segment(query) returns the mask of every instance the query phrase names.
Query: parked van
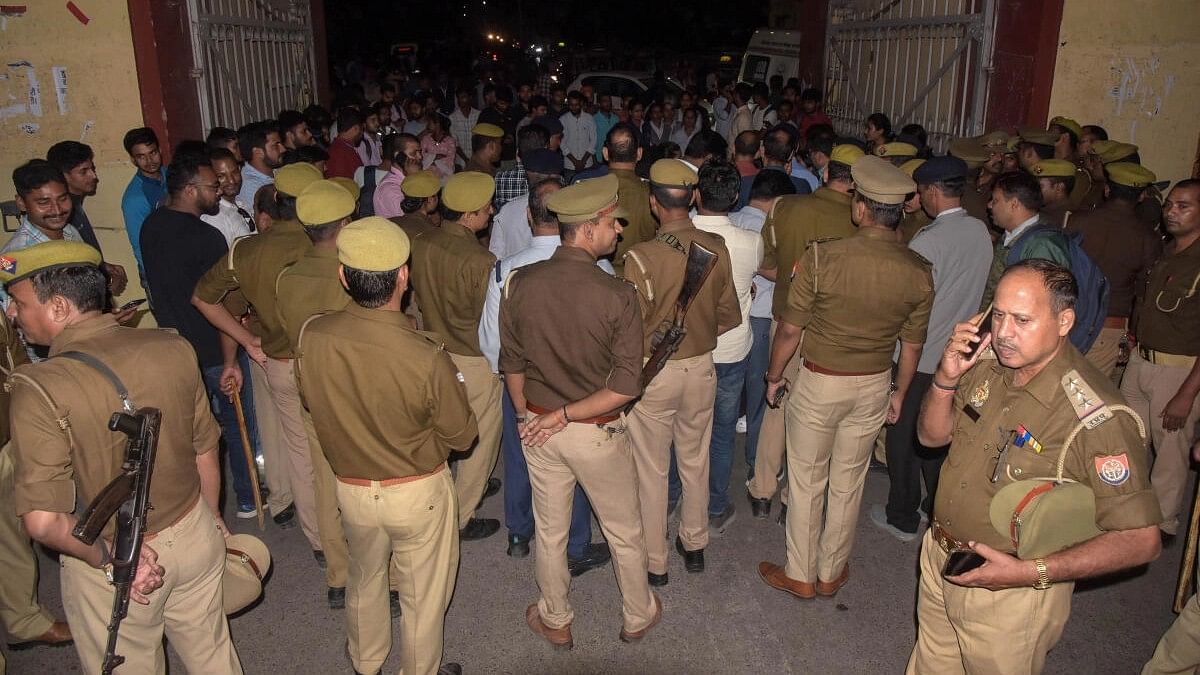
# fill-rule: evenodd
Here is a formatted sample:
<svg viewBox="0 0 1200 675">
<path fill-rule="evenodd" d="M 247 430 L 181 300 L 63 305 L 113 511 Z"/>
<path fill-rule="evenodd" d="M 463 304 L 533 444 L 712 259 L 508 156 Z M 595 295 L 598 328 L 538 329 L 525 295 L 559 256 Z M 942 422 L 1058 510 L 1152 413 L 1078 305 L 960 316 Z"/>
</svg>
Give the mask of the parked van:
<svg viewBox="0 0 1200 675">
<path fill-rule="evenodd" d="M 799 76 L 799 52 L 801 31 L 762 28 L 755 31 L 747 47 L 737 81 L 751 83 L 760 82 L 767 83 L 772 76 L 779 75 L 785 80 Z"/>
</svg>

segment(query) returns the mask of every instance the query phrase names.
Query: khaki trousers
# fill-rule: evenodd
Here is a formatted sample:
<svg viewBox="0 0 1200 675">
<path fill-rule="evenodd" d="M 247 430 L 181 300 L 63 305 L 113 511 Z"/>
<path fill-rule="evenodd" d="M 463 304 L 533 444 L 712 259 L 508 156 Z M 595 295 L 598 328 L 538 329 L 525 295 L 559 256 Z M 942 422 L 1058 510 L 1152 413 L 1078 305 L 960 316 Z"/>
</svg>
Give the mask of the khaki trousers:
<svg viewBox="0 0 1200 675">
<path fill-rule="evenodd" d="M 455 483 L 458 500 L 459 528 L 463 527 L 475 515 L 475 511 L 486 489 L 487 482 L 495 467 L 498 458 L 502 424 L 501 381 L 484 357 L 467 356 L 450 353 L 451 358 L 464 378 L 470 406 L 478 421 L 479 437 L 470 454 L 456 461 L 457 466 Z"/>
<path fill-rule="evenodd" d="M 648 570 L 658 575 L 667 572 L 667 480 L 672 442 L 682 489 L 679 536 L 686 551 L 702 549 L 708 545 L 709 453 L 717 379 L 710 352 L 696 357 L 669 361 L 651 382 L 627 419 L 627 429 L 637 470 L 641 516 L 648 555 Z"/>
<path fill-rule="evenodd" d="M 794 389 L 801 362 L 800 349 L 798 348 L 786 365 L 782 376 L 793 384 L 777 408 L 766 407 L 760 431 L 754 469 L 754 477 L 749 486 L 749 492 L 752 497 L 760 499 L 771 499 L 780 485 L 777 477 L 784 462 L 786 443 L 786 429 L 787 411 Z M 784 505 L 788 503 L 788 486 L 785 482 L 781 500 Z M 771 328 L 772 340 L 778 324 L 774 319 Z"/>
<path fill-rule="evenodd" d="M 848 561 L 857 528 L 859 511 L 870 458 L 876 437 L 885 420 L 889 389 L 890 371 L 864 376 L 835 376 L 819 374 L 802 367 L 798 373 L 787 409 L 787 452 L 790 501 L 787 519 L 787 577 L 805 582 L 832 581 L 839 577 Z"/>
<path fill-rule="evenodd" d="M 225 566 L 225 543 L 210 509 L 200 501 L 177 523 L 157 533 L 147 544 L 158 553 L 158 562 L 165 570 L 164 585 L 149 595 L 149 606 L 130 602 L 128 615 L 121 625 L 116 651 L 127 659 L 117 672 L 135 674 L 166 673 L 166 661 L 162 641 L 164 632 L 188 673 L 219 675 L 243 673 L 240 661 L 232 643 L 223 607 L 222 578 Z M 61 555 L 61 587 L 64 605 L 84 673 L 99 673 L 107 640 L 107 629 L 114 593 L 103 572 L 72 556 Z"/>
<path fill-rule="evenodd" d="M 286 463 L 293 501 L 301 528 L 312 550 L 321 550 L 321 543 L 317 519 L 312 456 L 303 418 L 303 408 L 293 370 L 294 360 L 268 358 L 266 373 L 270 396 L 281 424 L 283 444 L 286 454 Z"/>
<path fill-rule="evenodd" d="M 1111 378 L 1119 357 L 1120 349 L 1120 342 L 1126 331 L 1125 329 L 1104 327 L 1085 356 L 1087 360 L 1105 375 Z"/>
<path fill-rule="evenodd" d="M 38 562 L 29 536 L 16 512 L 14 502 L 14 468 L 10 451 L 10 444 L 6 443 L 0 450 L 0 571 L 0 618 L 9 641 L 14 643 L 30 641 L 41 635 L 50 628 L 55 619 L 40 606 L 37 598 L 38 580 Z"/>
<path fill-rule="evenodd" d="M 1043 671 L 1047 652 L 1059 641 L 1069 616 L 1074 583 L 1057 583 L 1044 591 L 1031 588 L 1017 588 L 998 591 L 957 586 L 943 579 L 940 573 L 948 556 L 927 530 L 922 543 L 917 608 L 918 631 L 917 640 L 906 669 L 907 675 L 1032 675 Z"/>
<path fill-rule="evenodd" d="M 323 452 L 310 413 L 302 408 L 302 416 L 308 438 L 314 477 L 314 493 L 318 532 L 321 544 L 326 560 L 326 585 L 332 588 L 344 588 L 347 583 L 349 555 L 336 495 L 336 478 Z"/>
<path fill-rule="evenodd" d="M 1169 432 L 1164 429 L 1161 415 L 1166 405 L 1175 395 L 1189 373 L 1189 368 L 1173 366 L 1156 365 L 1145 360 L 1135 350 L 1126 369 L 1120 390 L 1130 407 L 1137 411 L 1147 429 L 1154 446 L 1155 459 L 1151 472 L 1151 482 L 1157 494 L 1163 518 L 1160 528 L 1168 534 L 1176 534 L 1182 502 L 1190 485 L 1190 450 L 1200 412 L 1200 396 L 1194 401 L 1184 426 L 1178 430 Z"/>
<path fill-rule="evenodd" d="M 1142 670 L 1140 675 L 1195 675 L 1200 669 L 1200 596 L 1194 594 L 1188 601 L 1180 614 L 1159 641 L 1152 657 Z M 1197 583 L 1193 588 L 1200 589 L 1200 570 L 1198 570 Z"/>
<path fill-rule="evenodd" d="M 535 524 L 536 578 L 541 595 L 538 605 L 542 620 L 548 627 L 559 628 L 571 624 L 574 616 L 568 597 L 571 578 L 568 570 L 566 549 L 576 482 L 580 484 L 587 495 L 611 549 L 618 587 L 622 595 L 623 626 L 628 631 L 638 631 L 650 625 L 656 610 L 647 580 L 647 556 L 637 493 L 637 472 L 624 430 L 612 431 L 594 424 L 572 423 L 549 439 L 542 447 L 524 446 L 524 455 L 529 468 Z"/>
<path fill-rule="evenodd" d="M 444 619 L 455 585 L 459 556 L 455 490 L 448 470 L 414 481 L 391 486 L 354 486 L 338 481 L 335 488 L 351 556 L 346 608 L 349 651 L 355 670 L 362 673 L 379 672 L 392 646 L 392 633 L 388 594 L 389 555 L 400 568 L 398 589 L 402 610 L 400 625 L 402 649 L 401 672 L 405 675 L 431 675 L 438 672 L 442 656 Z"/>
<path fill-rule="evenodd" d="M 251 359 L 249 368 L 254 397 L 256 403 L 255 415 L 263 459 L 266 486 L 270 490 L 266 505 L 272 514 L 278 514 L 293 503 L 282 428 L 267 381 L 266 370 L 256 362 Z"/>
</svg>

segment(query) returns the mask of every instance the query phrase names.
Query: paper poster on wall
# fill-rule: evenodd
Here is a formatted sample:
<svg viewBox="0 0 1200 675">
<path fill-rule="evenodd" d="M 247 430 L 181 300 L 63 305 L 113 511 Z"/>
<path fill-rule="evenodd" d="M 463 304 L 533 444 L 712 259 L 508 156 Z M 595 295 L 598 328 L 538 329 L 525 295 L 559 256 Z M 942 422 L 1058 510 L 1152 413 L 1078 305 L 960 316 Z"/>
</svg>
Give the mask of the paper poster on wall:
<svg viewBox="0 0 1200 675">
<path fill-rule="evenodd" d="M 26 75 L 28 86 L 28 106 L 30 114 L 39 117 L 43 116 L 42 97 L 40 86 L 35 69 L 32 65 L 28 65 Z"/>
<path fill-rule="evenodd" d="M 68 111 L 67 102 L 67 73 L 65 67 L 52 67 L 52 73 L 59 114 L 66 115 Z"/>
</svg>

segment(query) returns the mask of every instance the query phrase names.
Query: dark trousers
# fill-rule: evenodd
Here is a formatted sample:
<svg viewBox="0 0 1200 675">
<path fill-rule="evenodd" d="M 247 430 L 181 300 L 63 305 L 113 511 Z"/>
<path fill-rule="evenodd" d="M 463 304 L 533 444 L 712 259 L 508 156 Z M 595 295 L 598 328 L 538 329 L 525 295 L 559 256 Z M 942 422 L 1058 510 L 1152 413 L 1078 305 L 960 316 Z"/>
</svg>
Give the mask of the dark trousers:
<svg viewBox="0 0 1200 675">
<path fill-rule="evenodd" d="M 219 365 L 201 369 L 214 415 L 221 426 L 233 482 L 233 489 L 240 509 L 248 511 L 254 508 L 255 503 L 250 475 L 234 406 L 220 388 L 220 376 L 224 366 Z M 258 432 L 255 418 L 253 392 L 251 384 L 248 358 L 244 351 L 239 350 L 238 364 L 242 371 L 242 384 L 240 395 L 247 428 L 247 434 L 252 445 L 252 454 L 256 457 L 260 454 Z"/>
<path fill-rule="evenodd" d="M 534 518 L 532 506 L 532 490 L 527 467 L 520 438 L 514 405 L 506 388 L 502 388 L 502 408 L 503 412 L 501 450 L 504 464 L 504 495 L 505 523 L 510 535 L 515 535 L 528 539 L 534 535 Z M 591 506 L 579 484 L 575 488 L 567 550 L 568 559 L 579 559 L 586 555 L 588 545 L 591 541 Z"/>
<path fill-rule="evenodd" d="M 901 414 L 895 425 L 888 428 L 886 436 L 886 454 L 890 483 L 886 512 L 888 523 L 905 532 L 915 532 L 920 524 L 919 508 L 931 517 L 941 467 L 948 448 L 927 448 L 920 444 L 916 434 L 917 420 L 922 400 L 931 386 L 933 374 L 916 372 L 902 404 Z M 922 500 L 922 480 L 926 497 Z"/>
</svg>

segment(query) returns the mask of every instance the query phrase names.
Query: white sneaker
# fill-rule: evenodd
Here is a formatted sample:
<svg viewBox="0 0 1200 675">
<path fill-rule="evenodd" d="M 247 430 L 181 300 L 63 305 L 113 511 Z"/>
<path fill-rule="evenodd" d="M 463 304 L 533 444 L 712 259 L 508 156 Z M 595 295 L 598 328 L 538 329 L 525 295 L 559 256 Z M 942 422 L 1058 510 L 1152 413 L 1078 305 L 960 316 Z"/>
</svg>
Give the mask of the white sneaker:
<svg viewBox="0 0 1200 675">
<path fill-rule="evenodd" d="M 869 517 L 872 523 L 877 527 L 883 530 L 902 542 L 911 542 L 918 537 L 918 532 L 906 532 L 888 523 L 886 513 L 886 507 L 882 504 L 876 504 L 871 507 Z"/>
<path fill-rule="evenodd" d="M 747 433 L 747 418 L 743 414 L 738 420 L 736 424 L 736 433 Z"/>
<path fill-rule="evenodd" d="M 249 510 L 238 510 L 236 514 L 236 518 L 241 519 L 252 519 L 257 518 L 258 514 L 258 510 L 252 506 Z"/>
</svg>

